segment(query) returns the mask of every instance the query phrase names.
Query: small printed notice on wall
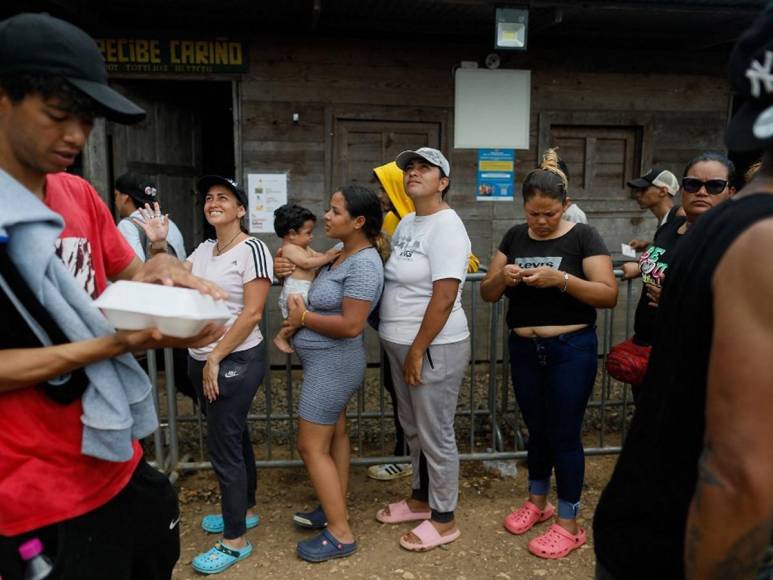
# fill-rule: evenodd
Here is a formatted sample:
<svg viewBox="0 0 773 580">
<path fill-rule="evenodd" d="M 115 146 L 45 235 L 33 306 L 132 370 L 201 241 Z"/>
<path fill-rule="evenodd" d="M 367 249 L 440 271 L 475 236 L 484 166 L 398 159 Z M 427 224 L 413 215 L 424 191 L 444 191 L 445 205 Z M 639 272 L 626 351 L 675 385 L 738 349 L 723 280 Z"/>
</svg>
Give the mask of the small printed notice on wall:
<svg viewBox="0 0 773 580">
<path fill-rule="evenodd" d="M 287 173 L 279 174 L 247 174 L 247 191 L 249 206 L 249 233 L 273 233 L 274 210 L 287 203 Z"/>
<path fill-rule="evenodd" d="M 477 188 L 477 201 L 512 201 L 515 176 L 515 149 L 478 149 Z"/>
</svg>

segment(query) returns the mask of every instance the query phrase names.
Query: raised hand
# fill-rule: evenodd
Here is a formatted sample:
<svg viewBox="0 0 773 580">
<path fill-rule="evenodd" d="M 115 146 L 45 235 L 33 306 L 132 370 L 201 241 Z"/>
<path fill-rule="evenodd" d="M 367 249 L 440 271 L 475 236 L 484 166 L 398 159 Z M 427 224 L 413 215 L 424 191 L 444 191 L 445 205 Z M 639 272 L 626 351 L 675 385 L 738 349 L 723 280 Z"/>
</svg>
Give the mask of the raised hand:
<svg viewBox="0 0 773 580">
<path fill-rule="evenodd" d="M 169 223 L 168 214 L 162 214 L 158 203 L 154 202 L 153 207 L 146 203 L 144 207 L 138 208 L 142 219 L 133 219 L 133 222 L 142 228 L 151 243 L 164 241 L 167 237 L 169 229 Z"/>
</svg>

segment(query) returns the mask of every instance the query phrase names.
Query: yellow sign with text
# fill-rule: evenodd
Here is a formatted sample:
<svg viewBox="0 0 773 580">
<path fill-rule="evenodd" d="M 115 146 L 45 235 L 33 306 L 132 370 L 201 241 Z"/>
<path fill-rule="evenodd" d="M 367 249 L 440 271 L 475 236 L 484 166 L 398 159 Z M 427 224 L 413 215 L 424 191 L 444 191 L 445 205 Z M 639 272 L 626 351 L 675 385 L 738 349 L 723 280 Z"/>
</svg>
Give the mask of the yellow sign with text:
<svg viewBox="0 0 773 580">
<path fill-rule="evenodd" d="M 247 48 L 245 42 L 219 39 L 211 40 L 180 39 L 119 38 L 100 38 L 95 40 L 105 60 L 108 73 L 239 73 L 247 71 Z"/>
<path fill-rule="evenodd" d="M 514 167 L 514 161 L 490 160 L 480 160 L 479 163 L 479 171 L 513 171 Z"/>
</svg>

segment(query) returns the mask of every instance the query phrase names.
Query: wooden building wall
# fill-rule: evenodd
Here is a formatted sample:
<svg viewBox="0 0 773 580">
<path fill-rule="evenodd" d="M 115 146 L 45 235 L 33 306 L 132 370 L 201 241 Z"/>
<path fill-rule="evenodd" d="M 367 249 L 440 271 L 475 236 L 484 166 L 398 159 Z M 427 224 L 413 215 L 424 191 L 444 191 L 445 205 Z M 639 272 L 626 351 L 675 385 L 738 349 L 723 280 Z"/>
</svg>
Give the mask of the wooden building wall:
<svg viewBox="0 0 773 580">
<path fill-rule="evenodd" d="M 522 218 L 521 202 L 476 202 L 476 152 L 471 150 L 453 150 L 454 68 L 463 60 L 481 60 L 491 49 L 481 46 L 418 41 L 386 43 L 382 39 L 298 37 L 252 39 L 250 46 L 250 69 L 236 84 L 235 126 L 236 163 L 243 179 L 249 172 L 288 172 L 289 200 L 305 205 L 321 217 L 333 188 L 349 181 L 370 182 L 372 168 L 394 158 L 401 150 L 426 145 L 438 146 L 449 155 L 452 167 L 451 203 L 467 225 L 474 251 L 485 265 L 506 230 Z M 657 223 L 633 201 L 623 183 L 654 165 L 680 173 L 688 158 L 706 149 L 723 150 L 722 136 L 729 108 L 729 92 L 724 79 L 726 56 L 659 52 L 646 48 L 636 54 L 587 52 L 580 47 L 552 49 L 505 56 L 503 66 L 532 70 L 531 131 L 529 151 L 517 151 L 517 182 L 536 165 L 538 151 L 557 143 L 570 169 L 570 192 L 604 237 L 611 251 L 619 256 L 620 242 L 636 237 L 650 237 Z M 164 188 L 177 197 L 162 200 L 174 211 L 175 204 L 191 207 L 173 212 L 192 249 L 203 234 L 197 199 L 190 190 L 192 177 L 206 170 L 195 159 L 184 166 L 170 157 L 176 150 L 150 120 L 130 129 L 112 127 L 114 174 L 130 169 L 159 174 L 162 185 L 172 178 L 186 182 Z M 168 86 L 153 77 L 130 76 L 118 86 L 153 110 L 164 107 L 164 98 L 152 105 L 154 92 L 199 94 L 201 90 L 170 77 Z M 488 357 L 488 308 L 479 304 L 476 314 L 477 359 Z M 216 103 L 228 114 L 223 95 L 198 99 L 198 121 L 227 125 L 227 120 L 207 111 L 208 103 Z M 123 141 L 143 143 L 149 138 L 156 146 L 133 147 L 140 152 L 130 159 L 121 157 Z M 91 167 L 100 155 L 88 155 L 89 177 L 102 184 L 110 180 Z M 275 290 L 269 302 L 272 333 L 278 324 Z M 379 360 L 374 333 L 367 333 L 371 362 Z M 281 242 L 272 234 L 259 235 L 274 251 Z M 319 227 L 314 246 L 322 249 L 329 244 Z M 228 81 L 234 77 L 186 78 L 190 81 Z M 187 125 L 177 123 L 180 134 L 199 135 Z M 465 290 L 468 317 L 473 292 Z M 284 359 L 272 350 L 272 362 L 281 363 Z M 195 137 L 186 151 L 198 151 Z M 176 97 L 181 110 L 187 111 L 186 104 Z"/>
<path fill-rule="evenodd" d="M 435 141 L 451 157 L 452 179 L 451 205 L 459 212 L 470 234 L 474 252 L 486 263 L 506 230 L 522 218 L 521 202 L 476 202 L 476 151 L 452 150 L 454 90 L 453 67 L 488 51 L 483 47 L 458 45 L 394 44 L 357 39 L 315 39 L 309 42 L 285 38 L 253 42 L 250 54 L 250 70 L 240 83 L 242 158 L 242 172 L 288 172 L 289 200 L 308 206 L 320 217 L 332 189 L 350 179 L 368 182 L 372 168 L 393 158 L 401 150 Z M 536 164 L 537 152 L 556 141 L 570 166 L 572 194 L 604 237 L 611 251 L 619 256 L 620 243 L 635 237 L 651 237 L 657 223 L 650 213 L 640 210 L 623 183 L 653 165 L 680 173 L 688 158 L 706 149 L 723 150 L 722 135 L 727 116 L 729 95 L 724 78 L 724 60 L 715 66 L 695 55 L 691 60 L 672 54 L 669 74 L 647 72 L 659 58 L 645 52 L 636 59 L 620 55 L 597 67 L 579 52 L 575 60 L 565 55 L 560 65 L 544 55 L 524 56 L 520 68 L 532 69 L 532 104 L 530 150 L 517 152 L 517 182 Z M 475 358 L 488 358 L 489 308 L 479 302 L 474 322 L 477 330 Z M 371 362 L 379 360 L 375 333 L 366 333 Z M 465 290 L 465 309 L 472 320 L 470 303 L 477 288 Z M 274 235 L 260 235 L 274 249 L 280 242 Z M 319 227 L 315 247 L 328 245 Z M 292 120 L 293 112 L 301 117 L 296 125 Z M 272 303 L 272 317 L 279 313 Z"/>
<path fill-rule="evenodd" d="M 250 54 L 251 68 L 240 84 L 242 157 L 242 172 L 288 172 L 289 200 L 308 206 L 321 217 L 329 192 L 350 179 L 368 182 L 372 167 L 392 159 L 401 150 L 435 141 L 450 157 L 452 168 L 451 203 L 467 225 L 475 253 L 486 263 L 506 230 L 522 217 L 521 202 L 476 202 L 476 152 L 468 150 L 452 150 L 454 89 L 452 70 L 462 60 L 468 60 L 486 49 L 464 45 L 385 44 L 366 40 L 318 39 L 306 43 L 296 39 L 274 39 L 254 42 Z M 553 142 L 560 143 L 562 156 L 570 163 L 572 194 L 606 240 L 610 250 L 619 255 L 620 243 L 635 237 L 650 237 L 657 223 L 650 213 L 641 211 L 624 186 L 625 180 L 654 165 L 680 173 L 688 158 L 706 149 L 723 150 L 722 135 L 727 116 L 729 95 L 724 79 L 724 64 L 682 61 L 682 69 L 666 74 L 648 73 L 645 60 L 634 60 L 631 69 L 641 72 L 596 71 L 580 54 L 577 61 L 566 59 L 559 67 L 543 57 L 521 67 L 532 69 L 532 105 L 530 150 L 517 152 L 517 182 L 536 164 L 537 153 Z M 489 308 L 479 304 L 474 323 L 477 329 L 476 359 L 487 358 Z M 374 333 L 367 333 L 371 361 L 379 360 Z M 261 236 L 274 249 L 280 244 L 274 235 Z M 471 288 L 466 291 L 465 307 L 470 317 Z M 316 247 L 327 247 L 321 232 L 315 241 Z M 686 74 L 683 70 L 699 70 L 702 74 Z M 292 120 L 293 112 L 301 117 L 296 125 Z M 625 54 L 613 62 L 626 63 Z"/>
<path fill-rule="evenodd" d="M 439 145 L 449 154 L 452 167 L 452 192 L 450 201 L 467 225 L 475 252 L 486 262 L 505 230 L 521 216 L 520 203 L 475 201 L 475 151 L 451 149 L 453 130 L 453 68 L 462 60 L 475 59 L 485 48 L 461 45 L 392 44 L 361 39 L 284 39 L 255 40 L 250 49 L 250 70 L 241 83 L 241 127 L 243 172 L 289 172 L 289 199 L 308 206 L 320 215 L 331 189 L 349 179 L 368 180 L 370 168 L 393 157 L 404 146 L 420 146 L 433 127 L 439 129 Z M 595 72 L 579 51 L 574 67 L 570 58 L 555 66 L 535 55 L 531 67 L 526 59 L 524 68 L 532 68 L 532 110 L 530 150 L 517 152 L 518 183 L 535 164 L 538 152 L 554 140 L 562 144 L 562 154 L 570 163 L 572 194 L 604 236 L 611 250 L 619 252 L 619 243 L 633 237 L 650 236 L 656 224 L 650 213 L 640 211 L 624 186 L 624 180 L 655 164 L 679 174 L 688 158 L 706 149 L 723 150 L 722 135 L 727 116 L 729 95 L 724 79 L 724 61 L 713 67 L 694 55 L 695 69 L 714 74 Z M 634 62 L 618 54 L 621 69 L 628 61 L 632 70 L 646 70 L 649 63 L 641 56 Z M 688 57 L 674 55 L 686 70 L 691 69 Z M 274 248 L 279 242 L 272 236 L 262 236 Z M 292 113 L 300 114 L 299 124 L 292 123 Z M 379 150 L 378 131 L 384 133 Z M 411 132 L 416 131 L 416 143 L 411 142 Z M 589 182 L 583 171 L 594 174 Z"/>
</svg>

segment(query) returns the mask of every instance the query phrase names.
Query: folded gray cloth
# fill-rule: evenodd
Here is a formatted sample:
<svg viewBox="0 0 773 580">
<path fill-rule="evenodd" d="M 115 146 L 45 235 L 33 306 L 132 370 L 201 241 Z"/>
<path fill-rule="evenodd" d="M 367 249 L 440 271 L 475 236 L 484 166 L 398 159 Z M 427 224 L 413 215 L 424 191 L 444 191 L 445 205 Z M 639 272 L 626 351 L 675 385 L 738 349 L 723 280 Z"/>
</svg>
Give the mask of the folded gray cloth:
<svg viewBox="0 0 773 580">
<path fill-rule="evenodd" d="M 55 243 L 64 225 L 62 217 L 48 209 L 41 200 L 5 172 L 0 171 L 0 236 L 8 236 L 8 255 L 26 282 L 69 340 L 74 342 L 112 334 L 114 330 L 55 253 Z M 90 383 L 82 396 L 83 412 L 81 419 L 84 426 L 81 451 L 86 455 L 115 462 L 128 461 L 133 456 L 132 441 L 152 434 L 158 426 L 149 378 L 129 353 L 117 357 L 100 361 L 87 366 L 85 371 Z"/>
</svg>

